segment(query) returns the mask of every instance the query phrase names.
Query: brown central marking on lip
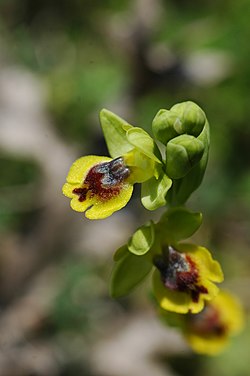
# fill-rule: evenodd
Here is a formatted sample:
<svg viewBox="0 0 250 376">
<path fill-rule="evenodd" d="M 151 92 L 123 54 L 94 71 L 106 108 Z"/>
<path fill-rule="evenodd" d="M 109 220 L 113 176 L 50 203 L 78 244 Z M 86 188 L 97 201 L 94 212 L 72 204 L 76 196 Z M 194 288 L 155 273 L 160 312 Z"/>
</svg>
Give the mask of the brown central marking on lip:
<svg viewBox="0 0 250 376">
<path fill-rule="evenodd" d="M 179 292 L 180 291 L 186 292 L 190 291 L 193 302 L 198 302 L 199 298 L 199 295 L 202 293 L 206 294 L 209 291 L 204 286 L 200 285 L 198 285 L 199 276 L 195 263 L 191 258 L 190 256 L 186 255 L 185 254 L 185 258 L 188 265 L 188 271 L 180 271 L 176 273 L 176 279 Z"/>
<path fill-rule="evenodd" d="M 91 168 L 88 172 L 83 183 L 82 187 L 76 188 L 71 192 L 79 196 L 78 200 L 81 202 L 85 201 L 87 198 L 91 198 L 97 195 L 101 201 L 106 201 L 114 197 L 118 196 L 123 186 L 123 182 L 130 175 L 130 170 L 125 166 L 122 156 L 109 162 L 104 162 L 96 165 Z"/>
<path fill-rule="evenodd" d="M 195 315 L 191 314 L 187 317 L 189 329 L 199 335 L 204 336 L 215 336 L 219 337 L 226 334 L 227 328 L 225 324 L 221 320 L 220 314 L 217 309 L 213 306 L 208 304 L 201 312 Z"/>
<path fill-rule="evenodd" d="M 190 293 L 193 302 L 198 302 L 200 294 L 202 293 L 206 294 L 209 291 L 203 286 L 198 284 L 199 280 L 199 274 L 195 263 L 189 255 L 184 254 L 177 251 L 171 247 L 168 247 L 168 257 L 160 256 L 155 262 L 156 267 L 159 269 L 163 283 L 168 288 L 175 291 Z"/>
<path fill-rule="evenodd" d="M 76 188 L 72 191 L 73 193 L 78 195 L 79 196 L 78 200 L 81 202 L 85 201 L 86 199 L 86 197 L 88 190 L 87 188 L 83 188 L 79 187 L 80 188 Z"/>
</svg>

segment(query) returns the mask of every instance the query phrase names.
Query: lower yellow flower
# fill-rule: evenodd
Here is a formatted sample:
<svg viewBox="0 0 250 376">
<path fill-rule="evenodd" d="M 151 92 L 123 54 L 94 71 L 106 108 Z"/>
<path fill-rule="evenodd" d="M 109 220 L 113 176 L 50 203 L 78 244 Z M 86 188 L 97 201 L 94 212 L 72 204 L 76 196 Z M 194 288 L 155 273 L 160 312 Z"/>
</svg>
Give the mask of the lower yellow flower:
<svg viewBox="0 0 250 376">
<path fill-rule="evenodd" d="M 213 282 L 223 282 L 223 274 L 220 266 L 218 262 L 212 259 L 210 252 L 206 248 L 190 244 L 179 244 L 177 250 L 168 246 L 168 253 L 155 257 L 154 264 L 158 270 L 155 270 L 153 278 L 153 288 L 154 294 L 162 309 L 183 314 L 188 313 L 198 313 L 203 309 L 205 301 L 213 299 L 218 293 L 219 289 Z"/>
<path fill-rule="evenodd" d="M 224 291 L 221 291 L 212 301 L 207 302 L 203 311 L 195 315 L 190 314 L 186 316 L 184 327 L 184 334 L 187 340 L 195 352 L 203 354 L 215 355 L 221 352 L 229 342 L 230 337 L 238 333 L 242 329 L 244 321 L 244 316 L 242 308 L 237 299 L 229 293 Z"/>
<path fill-rule="evenodd" d="M 67 183 L 64 184 L 63 189 L 64 195 L 72 199 L 71 204 L 72 209 L 81 212 L 86 212 L 85 216 L 90 219 L 100 219 L 105 218 L 124 207 L 130 199 L 133 191 L 133 186 L 128 180 L 130 173 L 130 169 L 126 166 L 122 157 L 112 159 L 107 157 L 93 156 L 85 156 L 75 161 L 69 171 L 67 178 Z"/>
</svg>

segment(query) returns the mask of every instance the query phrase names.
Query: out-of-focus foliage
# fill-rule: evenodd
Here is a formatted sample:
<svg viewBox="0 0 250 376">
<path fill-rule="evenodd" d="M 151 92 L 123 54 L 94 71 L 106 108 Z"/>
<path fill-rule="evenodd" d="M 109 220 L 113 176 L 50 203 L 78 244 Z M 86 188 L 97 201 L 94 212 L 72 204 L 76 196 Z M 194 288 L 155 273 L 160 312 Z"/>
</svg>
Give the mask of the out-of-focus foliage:
<svg viewBox="0 0 250 376">
<path fill-rule="evenodd" d="M 0 155 L 0 204 L 1 209 L 0 214 L 0 231 L 5 229 L 12 228 L 19 231 L 25 231 L 27 226 L 29 227 L 33 217 L 32 212 L 36 211 L 39 207 L 36 202 L 40 199 L 36 196 L 36 191 L 40 176 L 40 170 L 34 161 L 23 159 L 23 160 L 10 156 Z"/>
<path fill-rule="evenodd" d="M 229 287 L 244 300 L 245 308 L 249 311 L 250 221 L 250 121 L 250 42 L 250 0 L 178 0 L 147 1 L 148 10 L 139 1 L 91 0 L 1 0 L 0 5 L 0 77 L 3 67 L 13 67 L 30 71 L 44 84 L 47 90 L 45 109 L 51 120 L 56 134 L 70 147 L 81 148 L 95 154 L 104 155 L 97 115 L 103 106 L 134 120 L 136 125 L 149 127 L 156 112 L 162 108 L 170 108 L 175 103 L 192 100 L 204 108 L 211 126 L 211 152 L 204 183 L 191 202 L 194 210 L 202 208 L 206 219 L 200 231 L 199 243 L 217 250 L 217 257 L 222 264 Z M 105 238 L 94 230 L 87 246 L 86 239 L 90 233 L 85 221 L 54 229 L 50 224 L 67 217 L 56 208 L 47 191 L 40 195 L 46 177 L 35 161 L 1 152 L 0 165 L 0 207 L 1 255 L 0 260 L 2 313 L 7 312 L 22 297 L 35 285 L 34 279 L 51 264 L 53 271 L 49 284 L 49 291 L 55 288 L 57 279 L 61 280 L 44 318 L 38 314 L 28 335 L 31 340 L 40 343 L 45 336 L 48 340 L 48 351 L 56 360 L 57 368 L 38 375 L 100 375 L 91 370 L 88 357 L 88 345 L 104 335 L 105 329 L 125 309 L 131 313 L 140 304 L 144 307 L 144 303 L 133 299 L 115 304 L 107 301 L 107 292 L 96 275 L 105 275 L 105 287 L 108 276 L 105 263 L 110 255 L 102 255 L 103 268 L 97 271 L 95 258 L 92 254 L 93 240 L 99 237 L 100 249 L 106 249 L 114 230 L 114 224 L 103 233 L 111 235 Z M 237 338 L 223 355 L 213 359 L 187 354 L 183 357 L 166 355 L 168 365 L 176 374 L 245 376 L 249 374 L 248 357 L 250 331 L 248 326 L 242 335 Z M 125 218 L 121 226 L 121 231 L 133 222 L 134 230 L 140 225 L 138 217 L 132 221 Z M 46 300 L 46 289 L 42 288 L 35 295 L 38 302 Z M 10 352 L 15 360 L 27 341 L 18 339 L 18 353 Z M 31 320 L 29 314 L 36 310 L 26 302 L 22 304 L 28 308 L 27 321 Z M 18 252 L 14 246 L 24 240 L 24 244 Z M 24 374 L 34 374 L 32 367 L 25 369 Z M 5 353 L 2 345 L 0 356 L 9 354 L 9 347 Z M 2 115 L 3 93 L 0 98 L 0 114 Z M 0 321 L 1 339 L 5 321 Z M 43 222 L 46 230 L 39 232 L 38 228 Z M 9 334 L 7 344 L 16 336 Z M 82 248 L 84 236 L 86 250 Z M 146 213 L 141 209 L 141 218 Z M 31 354 L 24 359 L 33 359 Z M 20 372 L 20 363 L 16 360 Z"/>
<path fill-rule="evenodd" d="M 125 0 L 120 2 L 110 1 L 104 3 L 100 1 L 83 1 L 73 0 L 34 2 L 27 0 L 22 3 L 15 1 L 4 1 L 0 6 L 2 17 L 0 21 L 2 32 L 10 47 L 8 53 L 12 59 L 40 74 L 48 81 L 49 87 L 48 107 L 59 128 L 67 138 L 83 142 L 91 126 L 91 114 L 97 110 L 104 102 L 117 95 L 119 89 L 123 83 L 126 72 L 122 58 L 111 52 L 108 37 L 104 31 L 110 15 L 114 16 L 122 11 L 126 4 Z"/>
</svg>

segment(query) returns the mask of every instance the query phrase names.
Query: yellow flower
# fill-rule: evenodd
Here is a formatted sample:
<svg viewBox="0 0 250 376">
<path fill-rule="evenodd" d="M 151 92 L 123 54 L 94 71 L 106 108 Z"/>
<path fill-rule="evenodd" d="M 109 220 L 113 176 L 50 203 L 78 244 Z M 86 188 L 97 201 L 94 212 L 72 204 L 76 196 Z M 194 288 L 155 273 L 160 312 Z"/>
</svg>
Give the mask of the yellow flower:
<svg viewBox="0 0 250 376">
<path fill-rule="evenodd" d="M 79 212 L 86 212 L 85 216 L 90 219 L 100 219 L 105 218 L 124 207 L 130 199 L 133 191 L 133 186 L 129 181 L 130 169 L 126 166 L 123 158 L 121 157 L 114 159 L 108 157 L 92 156 L 85 156 L 75 161 L 69 171 L 67 178 L 67 183 L 64 184 L 63 189 L 64 195 L 72 199 L 71 204 L 72 209 Z"/>
<path fill-rule="evenodd" d="M 184 334 L 187 340 L 195 352 L 203 354 L 215 355 L 221 352 L 228 345 L 230 337 L 238 333 L 242 329 L 244 322 L 244 316 L 242 307 L 238 300 L 228 292 L 222 291 L 211 301 L 207 302 L 203 311 L 195 315 L 190 314 L 185 317 L 186 318 L 184 326 Z"/>
<path fill-rule="evenodd" d="M 178 313 L 198 313 L 203 309 L 205 301 L 213 299 L 218 293 L 219 289 L 213 282 L 223 282 L 223 274 L 219 263 L 213 259 L 209 251 L 203 247 L 190 244 L 178 244 L 178 250 L 168 246 L 168 253 L 155 257 L 154 262 L 157 269 L 154 273 L 153 278 L 153 289 L 155 297 L 162 309 Z"/>
</svg>

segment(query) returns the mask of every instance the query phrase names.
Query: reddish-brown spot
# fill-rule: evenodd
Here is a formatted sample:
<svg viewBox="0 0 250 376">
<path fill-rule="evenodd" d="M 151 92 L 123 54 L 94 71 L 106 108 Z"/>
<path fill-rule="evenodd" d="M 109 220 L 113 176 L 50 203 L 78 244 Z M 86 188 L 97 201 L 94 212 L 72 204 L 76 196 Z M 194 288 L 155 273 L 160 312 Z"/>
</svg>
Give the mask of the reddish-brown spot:
<svg viewBox="0 0 250 376">
<path fill-rule="evenodd" d="M 100 199 L 104 201 L 116 196 L 120 193 L 121 187 L 121 185 L 114 186 L 108 187 L 104 187 L 102 183 L 103 175 L 103 173 L 97 172 L 95 171 L 95 167 L 93 167 L 88 173 L 84 181 L 84 185 L 89 188 L 86 190 L 90 192 L 90 197 L 97 195 Z"/>
<path fill-rule="evenodd" d="M 172 290 L 189 293 L 191 296 L 193 302 L 198 302 L 201 293 L 205 294 L 209 293 L 208 292 L 207 288 L 199 284 L 199 275 L 196 264 L 189 255 L 184 254 L 177 251 L 171 247 L 169 247 L 169 252 L 168 259 L 164 256 L 160 256 L 155 260 L 155 264 L 161 273 L 162 281 L 166 287 Z"/>
<path fill-rule="evenodd" d="M 72 192 L 80 197 L 77 199 L 81 202 L 85 201 L 86 199 L 86 197 L 88 190 L 89 189 L 83 188 L 79 187 L 81 188 L 75 188 Z"/>
<path fill-rule="evenodd" d="M 198 302 L 200 294 L 202 293 L 207 294 L 208 292 L 207 288 L 203 286 L 198 284 L 199 280 L 199 274 L 195 263 L 191 258 L 190 256 L 186 255 L 185 257 L 186 261 L 188 264 L 188 271 L 181 271 L 176 273 L 176 281 L 178 288 L 179 291 L 188 292 L 188 290 L 191 294 L 191 297 L 193 302 Z"/>
<path fill-rule="evenodd" d="M 118 158 L 111 161 L 98 164 L 92 167 L 89 171 L 82 185 L 82 187 L 76 188 L 71 192 L 79 196 L 78 201 L 82 202 L 89 198 L 96 196 L 102 201 L 106 201 L 119 195 L 120 192 L 123 187 L 123 181 L 127 178 L 129 174 L 129 170 L 124 164 L 122 158 Z"/>
<path fill-rule="evenodd" d="M 221 320 L 220 314 L 218 310 L 213 306 L 208 304 L 203 311 L 199 313 L 194 315 L 190 314 L 188 317 L 188 324 L 190 329 L 194 332 L 199 335 L 206 336 L 217 336 L 219 337 L 225 335 L 227 328 L 225 324 Z"/>
</svg>

